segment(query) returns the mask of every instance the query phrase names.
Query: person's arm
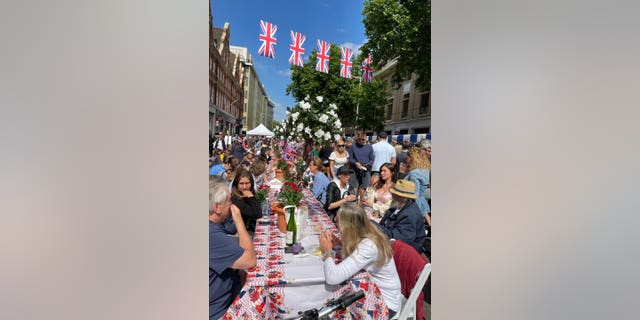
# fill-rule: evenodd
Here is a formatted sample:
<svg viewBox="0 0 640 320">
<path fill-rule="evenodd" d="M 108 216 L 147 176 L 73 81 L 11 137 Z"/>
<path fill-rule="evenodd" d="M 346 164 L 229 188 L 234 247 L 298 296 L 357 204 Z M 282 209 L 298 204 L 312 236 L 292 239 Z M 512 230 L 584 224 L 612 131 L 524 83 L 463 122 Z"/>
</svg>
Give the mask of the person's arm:
<svg viewBox="0 0 640 320">
<path fill-rule="evenodd" d="M 355 251 L 340 263 L 336 265 L 334 259 L 333 255 L 329 254 L 325 260 L 323 266 L 326 283 L 330 285 L 337 285 L 349 279 L 354 275 L 376 261 L 377 255 L 377 250 L 374 244 L 370 240 L 366 239 L 359 243 Z"/>
<path fill-rule="evenodd" d="M 338 199 L 339 199 L 339 195 L 336 199 L 336 194 L 335 189 L 338 187 L 334 184 L 336 183 L 330 182 L 326 189 L 326 197 L 324 206 L 324 210 L 328 212 L 330 210 L 329 207 L 330 204 Z"/>
<path fill-rule="evenodd" d="M 239 242 L 239 246 L 245 250 L 241 257 L 234 262 L 231 266 L 231 268 L 236 269 L 247 269 L 256 266 L 256 257 L 254 248 L 253 243 L 248 233 L 244 224 L 240 210 L 237 206 L 231 204 L 231 215 L 236 225 Z"/>
<path fill-rule="evenodd" d="M 354 168 L 356 168 L 356 164 L 357 162 L 354 155 L 355 153 L 354 149 L 353 151 L 354 146 L 353 145 L 347 150 L 348 152 L 349 157 L 349 162 L 351 166 L 352 170 Z"/>
<path fill-rule="evenodd" d="M 334 168 L 335 164 L 335 160 L 330 158 L 330 163 L 329 167 L 328 178 L 331 180 L 335 179 L 334 174 L 335 170 Z"/>
<path fill-rule="evenodd" d="M 372 166 L 375 159 L 374 150 L 373 152 L 373 147 L 370 146 L 368 149 L 369 149 L 368 156 L 368 163 L 366 164 L 362 164 L 365 165 Z"/>
<path fill-rule="evenodd" d="M 326 189 L 326 185 L 321 185 L 323 184 L 319 183 L 319 176 L 318 178 L 319 173 L 317 173 L 313 175 L 313 182 L 311 190 L 314 195 L 316 198 L 322 193 L 324 187 L 325 190 Z"/>
<path fill-rule="evenodd" d="M 384 233 L 391 239 L 396 239 L 401 240 L 409 244 L 414 243 L 415 239 L 417 233 L 415 220 L 412 222 L 410 218 L 405 215 L 400 214 L 397 218 L 398 220 L 393 228 L 385 228 Z M 422 232 L 424 233 L 424 229 Z"/>
<path fill-rule="evenodd" d="M 240 209 L 242 215 L 249 218 L 261 218 L 262 216 L 260 206 L 254 196 L 250 197 L 239 199 L 232 197 L 232 203 Z"/>
<path fill-rule="evenodd" d="M 332 180 L 334 179 L 335 165 L 335 160 L 337 156 L 335 153 L 336 152 L 332 152 L 329 157 L 329 171 L 331 172 L 328 172 L 327 177 Z"/>
</svg>

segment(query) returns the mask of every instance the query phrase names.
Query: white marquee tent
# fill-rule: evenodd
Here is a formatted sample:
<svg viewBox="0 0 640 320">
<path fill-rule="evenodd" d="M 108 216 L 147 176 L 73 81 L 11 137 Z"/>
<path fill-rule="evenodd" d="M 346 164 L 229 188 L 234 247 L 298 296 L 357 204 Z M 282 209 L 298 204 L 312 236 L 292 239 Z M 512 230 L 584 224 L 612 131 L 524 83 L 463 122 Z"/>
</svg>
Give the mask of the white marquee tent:
<svg viewBox="0 0 640 320">
<path fill-rule="evenodd" d="M 246 132 L 246 135 L 261 136 L 271 137 L 275 134 L 273 132 L 268 129 L 262 124 L 259 125 L 253 129 Z"/>
</svg>

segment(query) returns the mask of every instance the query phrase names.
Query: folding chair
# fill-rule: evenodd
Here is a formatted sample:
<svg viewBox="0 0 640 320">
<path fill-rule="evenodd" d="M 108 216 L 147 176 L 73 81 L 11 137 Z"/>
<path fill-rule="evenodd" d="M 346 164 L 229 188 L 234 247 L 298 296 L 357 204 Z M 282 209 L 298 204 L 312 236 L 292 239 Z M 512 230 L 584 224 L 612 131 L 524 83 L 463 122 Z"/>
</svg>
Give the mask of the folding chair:
<svg viewBox="0 0 640 320">
<path fill-rule="evenodd" d="M 413 319 L 422 320 L 423 314 L 422 306 L 423 300 L 423 295 L 422 290 L 429 277 L 431 270 L 431 263 L 426 259 L 412 247 L 400 240 L 394 240 L 392 245 L 396 267 L 401 280 L 403 296 L 401 310 L 397 310 L 397 314 L 392 318 L 400 320 Z"/>
</svg>

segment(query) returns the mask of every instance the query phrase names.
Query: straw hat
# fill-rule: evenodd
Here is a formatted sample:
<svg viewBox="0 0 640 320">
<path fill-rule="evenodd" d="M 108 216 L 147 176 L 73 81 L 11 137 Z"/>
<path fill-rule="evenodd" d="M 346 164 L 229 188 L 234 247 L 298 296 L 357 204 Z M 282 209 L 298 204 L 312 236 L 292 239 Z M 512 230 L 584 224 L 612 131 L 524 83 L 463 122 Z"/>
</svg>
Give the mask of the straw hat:
<svg viewBox="0 0 640 320">
<path fill-rule="evenodd" d="M 399 196 L 411 199 L 417 199 L 417 195 L 415 193 L 415 183 L 411 181 L 407 180 L 398 180 L 389 190 L 390 193 L 395 194 Z"/>
</svg>

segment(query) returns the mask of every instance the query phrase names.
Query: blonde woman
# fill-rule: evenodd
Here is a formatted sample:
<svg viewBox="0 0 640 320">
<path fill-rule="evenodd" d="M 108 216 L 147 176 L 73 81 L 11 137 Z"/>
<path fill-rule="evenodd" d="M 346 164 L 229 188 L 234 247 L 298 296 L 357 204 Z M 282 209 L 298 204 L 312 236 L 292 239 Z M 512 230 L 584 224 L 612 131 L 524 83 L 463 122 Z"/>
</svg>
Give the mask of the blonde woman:
<svg viewBox="0 0 640 320">
<path fill-rule="evenodd" d="M 426 191 L 429 186 L 430 162 L 418 148 L 414 147 L 408 150 L 406 162 L 409 168 L 409 172 L 404 179 L 411 181 L 415 184 L 415 193 L 417 197 L 416 202 L 422 215 L 430 225 L 430 207 L 426 198 Z"/>
<path fill-rule="evenodd" d="M 329 180 L 337 180 L 337 170 L 344 165 L 349 163 L 349 154 L 346 147 L 345 141 L 341 139 L 338 139 L 335 145 L 336 147 L 329 157 L 329 172 L 327 172 Z"/>
<path fill-rule="evenodd" d="M 330 232 L 322 233 L 320 237 L 320 246 L 324 253 L 324 273 L 327 284 L 332 285 L 337 285 L 349 279 L 361 270 L 365 270 L 371 274 L 373 280 L 379 287 L 390 312 L 390 319 L 401 308 L 401 285 L 393 257 L 392 249 L 388 238 L 372 223 L 368 219 L 363 209 L 357 203 L 344 203 L 337 212 L 336 222 L 342 235 L 342 256 L 343 260 L 340 264 L 336 264 L 333 257 L 335 253 L 332 249 L 334 242 L 341 242 Z"/>
</svg>

